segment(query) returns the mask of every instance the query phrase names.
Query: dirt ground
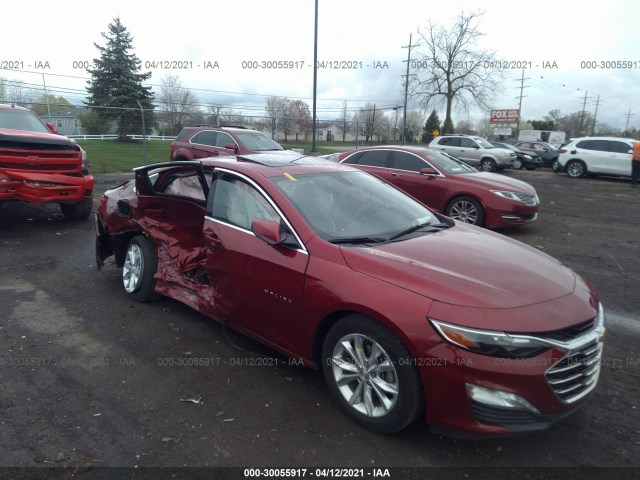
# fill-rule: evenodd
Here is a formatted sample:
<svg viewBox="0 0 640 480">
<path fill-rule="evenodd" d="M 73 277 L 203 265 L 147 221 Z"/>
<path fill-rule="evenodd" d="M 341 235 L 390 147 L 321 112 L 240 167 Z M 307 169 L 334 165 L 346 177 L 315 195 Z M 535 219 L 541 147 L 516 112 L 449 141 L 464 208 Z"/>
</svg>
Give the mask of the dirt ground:
<svg viewBox="0 0 640 480">
<path fill-rule="evenodd" d="M 476 441 L 453 440 L 432 434 L 421 422 L 396 435 L 382 436 L 363 430 L 344 417 L 332 404 L 320 373 L 297 365 L 232 332 L 231 341 L 247 349 L 272 355 L 269 361 L 256 362 L 226 340 L 222 326 L 167 298 L 147 305 L 128 300 L 121 288 L 120 271 L 110 264 L 100 273 L 94 268 L 94 221 L 66 222 L 54 205 L 42 209 L 22 204 L 0 204 L 0 369 L 3 386 L 0 392 L 0 478 L 178 478 L 246 478 L 245 470 L 149 470 L 144 467 L 266 467 L 309 468 L 304 477 L 339 475 L 315 467 L 348 467 L 365 469 L 362 476 L 375 477 L 375 468 L 412 467 L 408 470 L 390 470 L 392 478 L 548 478 L 640 478 L 640 224 L 640 189 L 630 189 L 627 179 L 574 179 L 547 171 L 507 171 L 507 175 L 527 181 L 537 189 L 542 205 L 537 223 L 501 232 L 558 258 L 594 284 L 606 308 L 608 332 L 600 383 L 591 402 L 582 410 L 539 435 Z M 98 193 L 119 183 L 126 175 L 98 176 Z M 119 471 L 100 467 L 128 467 Z"/>
</svg>

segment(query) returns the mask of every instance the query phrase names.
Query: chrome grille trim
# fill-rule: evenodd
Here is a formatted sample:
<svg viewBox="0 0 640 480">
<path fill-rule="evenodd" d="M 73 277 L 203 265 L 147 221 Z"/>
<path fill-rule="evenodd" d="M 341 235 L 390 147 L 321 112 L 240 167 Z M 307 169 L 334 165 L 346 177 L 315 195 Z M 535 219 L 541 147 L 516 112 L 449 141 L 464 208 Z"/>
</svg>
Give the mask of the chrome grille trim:
<svg viewBox="0 0 640 480">
<path fill-rule="evenodd" d="M 566 356 L 561 359 L 545 373 L 545 377 L 550 387 L 561 401 L 568 404 L 576 402 L 587 395 L 595 388 L 600 372 L 603 344 L 600 337 L 595 338 L 589 335 L 581 345 L 567 352 Z"/>
</svg>

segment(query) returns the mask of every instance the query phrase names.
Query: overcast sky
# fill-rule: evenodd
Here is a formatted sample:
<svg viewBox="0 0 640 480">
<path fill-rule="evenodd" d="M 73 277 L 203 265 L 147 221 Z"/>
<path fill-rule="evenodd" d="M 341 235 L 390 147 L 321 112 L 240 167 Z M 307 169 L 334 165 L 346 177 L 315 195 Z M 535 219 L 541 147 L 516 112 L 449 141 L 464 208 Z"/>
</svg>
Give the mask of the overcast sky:
<svg viewBox="0 0 640 480">
<path fill-rule="evenodd" d="M 484 34 L 479 47 L 495 50 L 499 58 L 532 64 L 525 72 L 522 118 L 539 120 L 550 110 L 559 108 L 564 114 L 580 111 L 587 91 L 586 111 L 593 112 L 599 94 L 598 120 L 623 129 L 630 111 L 629 127 L 640 128 L 640 3 L 635 0 L 610 0 L 604 3 L 550 0 L 519 2 L 499 0 L 432 2 L 421 0 L 395 0 L 387 2 L 360 0 L 319 0 L 319 33 L 318 58 L 320 62 L 353 61 L 357 69 L 319 69 L 318 74 L 318 118 L 333 119 L 344 99 L 354 109 L 371 101 L 384 110 L 403 103 L 402 85 L 410 33 L 418 43 L 418 29 L 424 30 L 429 22 L 449 27 L 461 11 L 484 10 L 478 27 Z M 272 94 L 305 99 L 311 107 L 313 90 L 313 46 L 314 0 L 250 0 L 164 3 L 160 2 L 112 0 L 98 4 L 72 0 L 9 2 L 3 5 L 3 26 L 0 30 L 0 66 L 18 66 L 18 70 L 0 70 L 0 76 L 41 86 L 44 78 L 50 91 L 80 105 L 88 76 L 81 63 L 99 56 L 93 43 L 106 44 L 101 35 L 117 15 L 133 37 L 135 52 L 153 76 L 150 83 L 157 86 L 166 74 L 178 74 L 184 86 L 192 89 L 202 104 L 216 104 L 259 115 L 264 113 L 264 99 Z M 494 100 L 494 108 L 517 108 L 522 69 L 506 69 L 503 89 Z M 634 69 L 586 69 L 581 61 L 633 61 Z M 280 61 L 298 62 L 293 69 L 243 69 L 243 62 Z M 162 68 L 175 60 L 188 68 L 177 70 Z M 469 118 L 462 110 L 454 113 L 454 122 Z M 472 120 L 483 116 L 478 110 L 469 112 Z M 542 69 L 544 62 L 556 63 L 557 68 Z M 419 107 L 417 99 L 411 99 L 410 106 Z M 204 68 L 217 62 L 218 68 Z"/>
</svg>

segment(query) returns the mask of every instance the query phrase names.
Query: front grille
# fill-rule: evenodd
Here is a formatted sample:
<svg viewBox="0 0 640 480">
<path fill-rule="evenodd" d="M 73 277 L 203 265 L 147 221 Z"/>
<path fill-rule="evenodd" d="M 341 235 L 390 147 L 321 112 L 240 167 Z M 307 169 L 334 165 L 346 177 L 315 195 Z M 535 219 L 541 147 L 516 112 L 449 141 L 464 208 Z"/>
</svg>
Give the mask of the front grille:
<svg viewBox="0 0 640 480">
<path fill-rule="evenodd" d="M 567 342 L 579 337 L 596 327 L 596 317 L 592 318 L 592 319 L 577 325 L 572 326 L 567 328 L 555 331 L 549 332 L 545 332 L 544 338 L 552 339 L 558 341 Z"/>
<path fill-rule="evenodd" d="M 548 383 L 554 392 L 560 399 L 566 403 L 572 403 L 582 398 L 595 388 L 599 376 L 600 368 L 600 361 L 602 346 L 600 342 L 596 339 L 583 346 L 578 350 L 570 353 L 546 372 L 545 376 Z"/>
<path fill-rule="evenodd" d="M 524 203 L 527 205 L 533 206 L 538 204 L 538 200 L 537 196 L 520 193 L 516 193 L 514 192 L 517 197 Z"/>
</svg>

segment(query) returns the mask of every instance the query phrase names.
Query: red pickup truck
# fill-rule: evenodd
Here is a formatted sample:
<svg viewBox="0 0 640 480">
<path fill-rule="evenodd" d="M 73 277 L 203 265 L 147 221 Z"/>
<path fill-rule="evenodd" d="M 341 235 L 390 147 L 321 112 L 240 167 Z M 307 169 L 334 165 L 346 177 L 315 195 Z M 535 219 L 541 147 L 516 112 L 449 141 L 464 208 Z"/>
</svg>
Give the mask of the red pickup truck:
<svg viewBox="0 0 640 480">
<path fill-rule="evenodd" d="M 74 141 L 57 133 L 51 124 L 44 124 L 36 114 L 26 108 L 10 105 L 0 105 L 0 202 L 13 201 L 17 200 L 39 205 L 58 202 L 66 219 L 85 219 L 91 214 L 93 204 L 92 199 L 94 184 L 94 178 L 88 174 L 88 167 L 85 153 Z"/>
</svg>

